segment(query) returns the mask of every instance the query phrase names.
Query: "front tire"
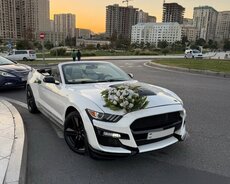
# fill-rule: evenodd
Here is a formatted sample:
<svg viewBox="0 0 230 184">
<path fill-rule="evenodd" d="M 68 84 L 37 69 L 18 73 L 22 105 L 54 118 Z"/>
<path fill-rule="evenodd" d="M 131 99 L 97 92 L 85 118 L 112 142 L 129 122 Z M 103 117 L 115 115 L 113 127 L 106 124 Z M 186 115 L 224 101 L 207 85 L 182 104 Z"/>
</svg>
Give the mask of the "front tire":
<svg viewBox="0 0 230 184">
<path fill-rule="evenodd" d="M 64 125 L 64 137 L 67 144 L 71 150 L 79 154 L 86 154 L 88 150 L 88 143 L 86 133 L 83 122 L 78 112 L 76 111 L 74 111 L 67 115 Z"/>
<path fill-rule="evenodd" d="M 27 99 L 27 105 L 29 112 L 34 114 L 39 112 L 36 105 L 32 90 L 30 86 L 27 86 L 26 92 L 27 96 L 26 95 Z"/>
</svg>

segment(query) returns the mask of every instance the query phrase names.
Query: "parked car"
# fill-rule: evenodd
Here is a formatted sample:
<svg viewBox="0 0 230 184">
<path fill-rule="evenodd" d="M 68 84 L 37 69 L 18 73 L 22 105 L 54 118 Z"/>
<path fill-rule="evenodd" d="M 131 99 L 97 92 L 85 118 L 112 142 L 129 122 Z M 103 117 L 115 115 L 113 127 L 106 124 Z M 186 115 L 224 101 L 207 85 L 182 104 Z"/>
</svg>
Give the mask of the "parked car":
<svg viewBox="0 0 230 184">
<path fill-rule="evenodd" d="M 133 79 L 131 74 L 127 74 L 119 68 L 109 62 L 73 62 L 59 63 L 55 68 L 34 69 L 29 73 L 27 87 L 27 100 L 28 110 L 32 113 L 41 112 L 51 119 L 58 125 L 63 128 L 65 140 L 71 150 L 77 153 L 82 154 L 88 153 L 91 157 L 110 156 L 125 156 L 160 149 L 185 139 L 186 135 L 186 127 L 185 122 L 186 112 L 184 108 L 182 100 L 174 93 L 164 88 L 149 84 L 143 83 Z"/>
<path fill-rule="evenodd" d="M 33 50 L 14 50 L 11 52 L 7 54 L 9 55 L 5 56 L 5 57 L 11 60 L 16 61 L 26 61 L 30 60 L 31 61 L 36 60 L 36 52 Z"/>
<path fill-rule="evenodd" d="M 31 67 L 22 64 L 18 64 L 5 58 L 0 56 L 0 88 L 2 88 L 17 87 L 26 86 L 27 78 L 29 71 L 30 73 Z"/>
<path fill-rule="evenodd" d="M 203 54 L 198 50 L 194 50 L 191 49 L 187 50 L 185 52 L 185 56 L 186 60 L 188 58 L 203 58 Z"/>
</svg>

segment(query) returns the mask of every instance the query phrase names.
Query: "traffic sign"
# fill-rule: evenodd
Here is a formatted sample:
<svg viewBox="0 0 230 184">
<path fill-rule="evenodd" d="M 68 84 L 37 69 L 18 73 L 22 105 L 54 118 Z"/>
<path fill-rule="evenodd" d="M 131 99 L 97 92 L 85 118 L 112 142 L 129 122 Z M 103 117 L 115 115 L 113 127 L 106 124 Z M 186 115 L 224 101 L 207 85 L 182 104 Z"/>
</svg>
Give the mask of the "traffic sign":
<svg viewBox="0 0 230 184">
<path fill-rule="evenodd" d="M 40 33 L 39 37 L 41 38 L 39 39 L 44 39 L 45 37 L 45 33 L 41 32 L 43 33 Z"/>
</svg>

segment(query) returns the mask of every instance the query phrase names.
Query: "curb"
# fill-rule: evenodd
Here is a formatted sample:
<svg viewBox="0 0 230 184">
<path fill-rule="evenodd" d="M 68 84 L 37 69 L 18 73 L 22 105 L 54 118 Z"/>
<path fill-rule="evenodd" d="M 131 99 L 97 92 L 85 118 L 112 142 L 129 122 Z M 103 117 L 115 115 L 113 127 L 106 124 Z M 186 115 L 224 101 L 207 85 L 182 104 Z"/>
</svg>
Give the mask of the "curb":
<svg viewBox="0 0 230 184">
<path fill-rule="evenodd" d="M 187 72 L 197 74 L 201 74 L 215 76 L 226 78 L 230 78 L 230 74 L 225 73 L 221 72 L 215 72 L 207 70 L 202 70 L 190 69 L 178 67 L 172 66 L 168 66 L 160 64 L 153 62 L 148 62 L 144 64 L 147 66 L 152 67 L 156 67 L 160 68 L 169 69 L 177 71 Z"/>
<path fill-rule="evenodd" d="M 25 184 L 26 182 L 27 159 L 27 142 L 23 121 L 19 113 L 15 107 L 10 103 L 5 100 L 2 100 L 2 102 L 8 109 L 11 113 L 13 118 L 15 130 L 14 140 L 8 165 L 8 167 L 5 175 L 4 184 Z"/>
</svg>

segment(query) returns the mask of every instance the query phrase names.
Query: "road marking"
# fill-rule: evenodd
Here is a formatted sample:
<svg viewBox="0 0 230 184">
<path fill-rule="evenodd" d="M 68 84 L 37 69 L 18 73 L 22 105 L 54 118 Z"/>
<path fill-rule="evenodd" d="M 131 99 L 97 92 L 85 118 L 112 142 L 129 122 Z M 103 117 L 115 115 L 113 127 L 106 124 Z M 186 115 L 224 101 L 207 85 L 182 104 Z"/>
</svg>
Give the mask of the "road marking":
<svg viewBox="0 0 230 184">
<path fill-rule="evenodd" d="M 26 109 L 28 109 L 27 104 L 17 100 L 5 97 L 2 98 L 12 103 L 20 106 Z M 51 125 L 53 128 L 58 137 L 62 139 L 64 138 L 62 130 L 58 127 L 51 121 Z"/>
<path fill-rule="evenodd" d="M 3 99 L 7 100 L 8 101 L 18 105 L 26 109 L 28 109 L 27 106 L 28 105 L 20 101 L 9 98 L 5 97 Z"/>
</svg>

